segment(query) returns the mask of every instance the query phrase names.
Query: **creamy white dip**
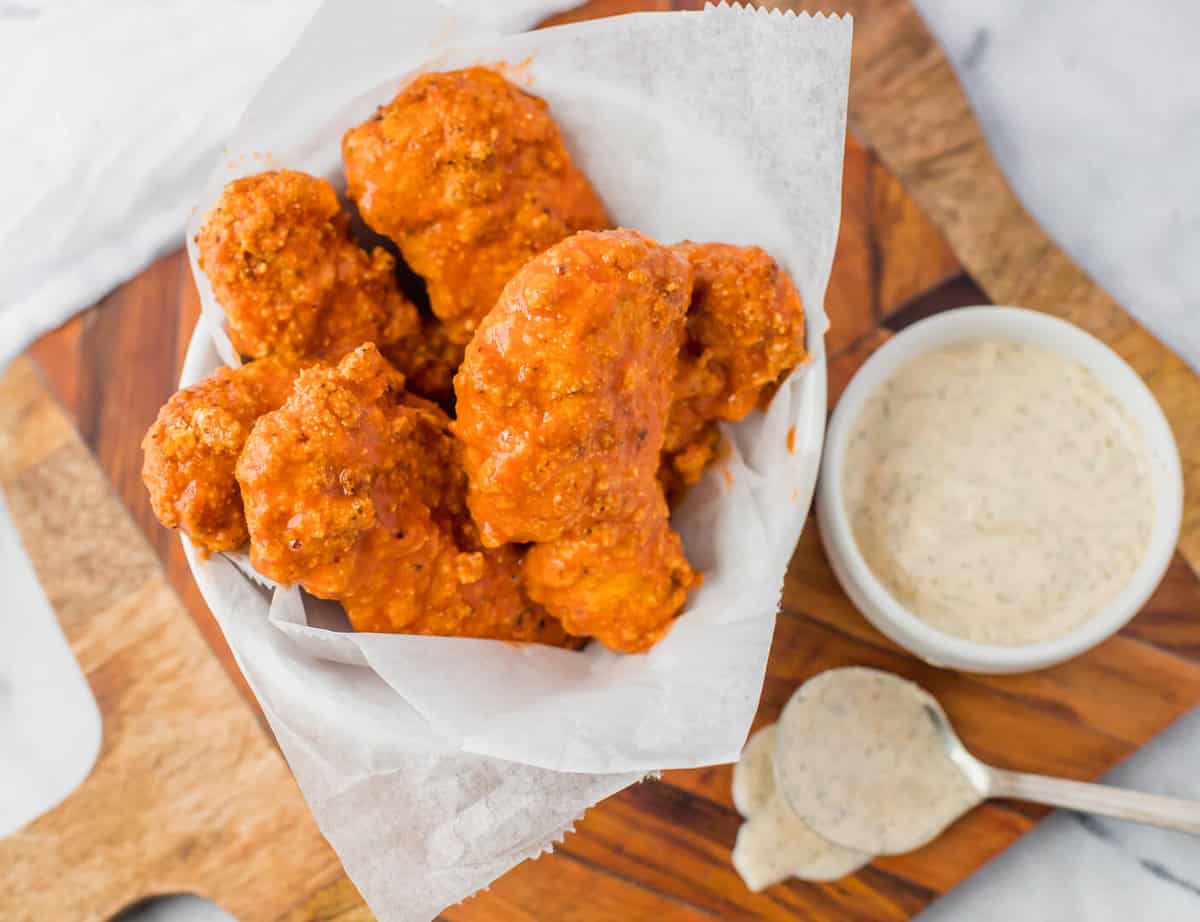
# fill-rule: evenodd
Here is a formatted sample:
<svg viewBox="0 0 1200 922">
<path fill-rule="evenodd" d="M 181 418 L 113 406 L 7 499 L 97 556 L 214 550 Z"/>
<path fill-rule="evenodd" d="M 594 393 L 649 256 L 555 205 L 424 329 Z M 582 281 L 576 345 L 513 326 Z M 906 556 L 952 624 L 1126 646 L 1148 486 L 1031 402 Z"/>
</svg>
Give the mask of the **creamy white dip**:
<svg viewBox="0 0 1200 922">
<path fill-rule="evenodd" d="M 874 574 L 900 603 L 930 625 L 946 633 L 981 643 L 1019 645 L 1060 637 L 1104 607 L 1128 583 L 1149 547 L 1155 513 L 1149 454 L 1141 429 L 1089 368 L 1049 350 L 1015 341 L 981 340 L 950 345 L 919 356 L 883 384 L 864 406 L 850 435 L 842 481 L 846 507 L 857 546 Z"/>
<path fill-rule="evenodd" d="M 820 837 L 849 849 L 875 854 L 894 854 L 915 850 L 984 798 L 946 753 L 927 707 L 937 702 L 920 687 L 894 675 L 867 668 L 853 667 L 825 671 L 800 687 L 783 710 L 776 733 L 775 762 L 777 783 L 794 813 Z"/>
<path fill-rule="evenodd" d="M 757 892 L 791 877 L 819 881 L 832 880 L 851 874 L 867 863 L 869 855 L 835 845 L 821 838 L 800 820 L 780 796 L 776 786 L 773 753 L 775 745 L 775 725 L 770 725 L 756 732 L 748 741 L 734 771 L 732 790 L 735 806 L 747 821 L 740 827 L 732 857 L 735 868 L 750 889 Z"/>
</svg>

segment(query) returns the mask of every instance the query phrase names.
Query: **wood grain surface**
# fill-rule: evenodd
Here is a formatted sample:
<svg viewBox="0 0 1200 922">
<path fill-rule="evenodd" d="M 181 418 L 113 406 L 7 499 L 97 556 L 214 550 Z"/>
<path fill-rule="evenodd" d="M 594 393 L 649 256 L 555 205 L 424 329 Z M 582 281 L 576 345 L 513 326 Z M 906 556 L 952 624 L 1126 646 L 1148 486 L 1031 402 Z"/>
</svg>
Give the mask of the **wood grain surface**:
<svg viewBox="0 0 1200 922">
<path fill-rule="evenodd" d="M 918 680 L 941 698 L 968 745 L 986 759 L 1014 768 L 1093 779 L 1200 700 L 1200 584 L 1192 568 L 1200 559 L 1200 519 L 1196 505 L 1200 431 L 1200 381 L 1071 264 L 1018 205 L 991 157 L 948 63 L 906 0 L 852 0 L 820 6 L 855 14 L 850 140 L 846 156 L 842 230 L 826 307 L 834 325 L 828 338 L 832 401 L 861 362 L 896 329 L 930 313 L 969 303 L 1018 303 L 1067 317 L 1107 340 L 1143 374 L 1168 412 L 1181 445 L 1190 494 L 1181 551 L 1146 609 L 1118 636 L 1070 663 L 1029 676 L 985 677 L 935 670 L 901 652 L 860 617 L 837 586 L 819 547 L 814 523 L 805 530 L 791 565 L 756 726 L 773 719 L 798 683 L 823 669 L 853 663 L 879 666 Z M 750 919 L 904 920 L 1014 841 L 1042 814 L 1022 804 L 992 803 L 975 810 L 930 846 L 909 855 L 881 859 L 854 877 L 827 886 L 790 882 L 753 895 L 742 886 L 728 859 L 739 821 L 729 798 L 730 766 L 673 772 L 620 793 L 592 810 L 555 853 L 519 866 L 482 894 L 442 914 L 455 922 Z M 173 386 L 198 307 L 185 257 L 178 253 L 166 257 L 86 313 L 36 344 L 33 356 L 201 630 L 237 680 L 228 651 L 189 577 L 177 539 L 153 521 L 138 475 L 140 437 Z M 372 918 L 348 881 L 297 850 L 269 872 L 286 882 L 294 899 L 272 919 L 349 921 Z M 556 22 L 642 9 L 692 8 L 701 4 L 610 0 L 590 3 Z M 232 908 L 239 894 L 215 891 L 212 895 Z"/>
<path fill-rule="evenodd" d="M 107 919 L 127 905 L 154 895 L 185 890 L 215 897 L 243 922 L 274 920 L 341 875 L 340 863 L 321 835 L 283 759 L 190 620 L 164 576 L 157 557 L 114 494 L 109 481 L 28 359 L 19 359 L 0 381 L 0 485 L 29 555 L 97 701 L 103 728 L 101 752 L 89 777 L 61 805 L 0 841 L 0 919 L 13 922 L 82 922 Z"/>
</svg>

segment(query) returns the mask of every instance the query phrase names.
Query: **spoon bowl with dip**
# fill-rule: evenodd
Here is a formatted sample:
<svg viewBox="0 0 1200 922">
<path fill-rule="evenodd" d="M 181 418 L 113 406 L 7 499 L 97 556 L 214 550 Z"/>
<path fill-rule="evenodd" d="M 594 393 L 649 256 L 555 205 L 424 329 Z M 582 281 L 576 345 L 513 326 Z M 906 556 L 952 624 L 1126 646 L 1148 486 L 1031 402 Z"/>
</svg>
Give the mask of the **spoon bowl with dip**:
<svg viewBox="0 0 1200 922">
<path fill-rule="evenodd" d="M 986 799 L 1004 797 L 1132 821 L 1200 835 L 1200 803 L 1106 786 L 995 768 L 977 759 L 962 744 L 939 703 L 925 689 L 889 673 L 858 666 L 824 671 L 801 686 L 786 705 L 775 731 L 774 769 L 777 788 L 787 806 L 808 829 L 831 844 L 866 854 L 896 854 L 914 850 L 928 843 L 962 815 Z"/>
</svg>

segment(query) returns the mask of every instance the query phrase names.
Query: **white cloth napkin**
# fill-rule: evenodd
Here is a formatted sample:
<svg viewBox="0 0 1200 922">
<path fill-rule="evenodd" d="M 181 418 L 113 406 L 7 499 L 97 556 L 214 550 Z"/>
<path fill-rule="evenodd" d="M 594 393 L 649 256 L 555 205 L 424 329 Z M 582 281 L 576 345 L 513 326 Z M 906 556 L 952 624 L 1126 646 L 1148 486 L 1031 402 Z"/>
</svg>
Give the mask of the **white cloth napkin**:
<svg viewBox="0 0 1200 922">
<path fill-rule="evenodd" d="M 82 0 L 23 0 L 0 4 L 0 226 L 0 369 L 39 335 L 55 327 L 182 242 L 185 223 L 222 146 L 254 92 L 292 44 L 317 7 L 317 0 L 156 0 L 89 3 Z M 396 0 L 411 5 L 441 5 L 484 32 L 522 31 L 554 13 L 577 5 L 578 0 Z"/>
</svg>

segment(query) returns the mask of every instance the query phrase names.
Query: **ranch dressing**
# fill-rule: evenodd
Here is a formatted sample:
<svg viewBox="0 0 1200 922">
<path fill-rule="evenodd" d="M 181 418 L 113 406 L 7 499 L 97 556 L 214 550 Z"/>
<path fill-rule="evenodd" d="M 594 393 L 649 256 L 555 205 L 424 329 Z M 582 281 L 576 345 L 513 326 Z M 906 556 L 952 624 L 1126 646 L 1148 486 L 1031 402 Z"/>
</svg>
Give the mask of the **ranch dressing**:
<svg viewBox="0 0 1200 922">
<path fill-rule="evenodd" d="M 894 374 L 863 407 L 849 440 L 843 477 L 845 503 L 857 546 L 874 574 L 901 604 L 936 629 L 976 642 L 1016 646 L 1062 636 L 1113 600 L 1134 574 L 1149 545 L 1155 513 L 1149 455 L 1140 429 L 1096 376 L 1083 365 L 1038 346 L 1007 340 L 981 340 L 953 344 L 919 356 Z"/>
<path fill-rule="evenodd" d="M 827 671 L 806 682 L 791 698 L 778 723 L 775 752 L 777 782 L 793 812 L 819 836 L 849 849 L 878 854 L 896 854 L 920 847 L 984 798 L 946 753 L 926 707 L 937 702 L 923 689 L 896 676 L 871 669 L 852 667 Z"/>
<path fill-rule="evenodd" d="M 739 829 L 732 857 L 734 866 L 749 888 L 756 892 L 791 877 L 817 881 L 833 880 L 851 874 L 867 863 L 869 855 L 835 845 L 821 838 L 799 819 L 779 794 L 775 781 L 773 754 L 775 746 L 775 725 L 770 725 L 756 732 L 748 741 L 734 770 L 732 792 L 736 808 L 747 820 Z"/>
</svg>

